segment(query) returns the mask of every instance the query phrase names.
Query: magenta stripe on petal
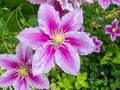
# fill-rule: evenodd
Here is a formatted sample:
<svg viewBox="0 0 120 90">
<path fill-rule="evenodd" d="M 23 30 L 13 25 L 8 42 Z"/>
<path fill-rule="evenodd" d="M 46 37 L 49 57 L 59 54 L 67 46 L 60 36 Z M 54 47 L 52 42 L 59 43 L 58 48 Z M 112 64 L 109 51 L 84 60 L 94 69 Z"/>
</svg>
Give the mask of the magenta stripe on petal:
<svg viewBox="0 0 120 90">
<path fill-rule="evenodd" d="M 6 70 L 10 69 L 13 69 L 17 67 L 18 67 L 18 63 L 21 61 L 15 56 L 10 54 L 2 54 L 4 55 L 0 55 L 0 67 L 4 69 L 8 69 Z"/>
<path fill-rule="evenodd" d="M 55 63 L 54 65 L 54 54 L 55 52 L 52 46 L 51 45 L 47 45 L 43 48 L 39 48 L 35 53 L 33 57 L 33 60 L 32 67 L 33 65 L 32 70 L 34 75 L 42 74 L 45 73 L 49 72 L 50 69 L 54 67 Z"/>
<path fill-rule="evenodd" d="M 68 44 L 63 47 L 61 47 L 56 50 L 55 57 L 56 62 L 59 67 L 65 72 L 69 74 L 71 74 L 77 76 L 80 69 L 80 61 L 79 56 L 77 52 L 75 50 L 71 45 Z"/>
<path fill-rule="evenodd" d="M 8 71 L 4 73 L 0 78 L 0 87 L 5 88 L 3 87 L 7 87 L 11 85 L 12 85 L 13 81 L 17 78 L 16 77 L 15 73 L 16 75 L 15 71 Z"/>
<path fill-rule="evenodd" d="M 117 29 L 116 33 L 115 31 L 116 35 L 120 36 L 120 28 L 117 28 Z"/>
<path fill-rule="evenodd" d="M 111 34 L 112 30 L 112 26 L 110 25 L 106 25 L 104 29 L 106 34 Z"/>
<path fill-rule="evenodd" d="M 42 76 L 44 75 L 33 76 L 33 74 L 29 73 L 29 79 L 31 87 L 41 89 L 49 89 L 49 82 L 47 78 L 48 77 Z"/>
<path fill-rule="evenodd" d="M 34 49 L 38 48 L 40 45 L 43 45 L 43 43 L 48 42 L 46 41 L 50 39 L 49 36 L 42 32 L 40 28 L 38 27 L 34 28 L 27 28 L 20 32 L 19 35 L 16 36 L 19 40 L 28 46 Z"/>
<path fill-rule="evenodd" d="M 57 27 L 58 23 L 60 19 L 59 17 L 59 13 L 54 9 L 55 8 L 50 5 L 46 4 L 41 4 L 38 12 L 38 19 L 40 28 L 47 34 L 51 35 L 54 29 L 55 30 Z"/>
<path fill-rule="evenodd" d="M 115 19 L 114 20 L 112 23 L 112 28 L 116 28 L 118 25 L 118 21 L 119 20 Z"/>
<path fill-rule="evenodd" d="M 112 41 L 113 41 L 117 38 L 116 37 L 115 33 L 111 33 L 111 35 L 110 36 Z"/>
<path fill-rule="evenodd" d="M 92 39 L 84 32 L 69 32 L 67 35 L 66 39 L 79 53 L 79 54 L 83 55 L 87 55 L 93 52 L 95 48 L 95 45 Z"/>
<path fill-rule="evenodd" d="M 23 62 L 26 62 L 31 58 L 32 54 L 32 49 L 28 47 L 22 43 L 19 43 L 16 48 L 16 54 L 19 59 Z"/>
<path fill-rule="evenodd" d="M 75 30 L 75 31 L 79 30 L 83 23 L 83 13 L 82 9 L 77 9 L 75 10 L 70 12 L 64 16 L 63 16 L 61 21 L 60 24 L 60 29 L 66 31 L 67 32 L 68 31 Z"/>
<path fill-rule="evenodd" d="M 28 81 L 30 81 L 25 79 L 27 78 L 16 78 L 16 79 L 13 84 L 14 89 L 17 90 L 31 90 L 29 86 L 29 85 Z"/>
</svg>

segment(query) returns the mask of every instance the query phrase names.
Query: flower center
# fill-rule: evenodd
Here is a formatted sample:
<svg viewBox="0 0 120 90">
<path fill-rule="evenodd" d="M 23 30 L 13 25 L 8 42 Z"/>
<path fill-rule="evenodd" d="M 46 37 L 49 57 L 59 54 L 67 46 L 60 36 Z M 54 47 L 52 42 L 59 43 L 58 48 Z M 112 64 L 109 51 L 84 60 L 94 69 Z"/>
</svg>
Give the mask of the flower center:
<svg viewBox="0 0 120 90">
<path fill-rule="evenodd" d="M 20 67 L 18 70 L 18 75 L 21 76 L 26 76 L 28 72 L 28 69 L 25 65 L 24 67 Z"/>
<path fill-rule="evenodd" d="M 116 28 L 112 28 L 112 31 L 113 33 L 116 32 Z"/>
<path fill-rule="evenodd" d="M 64 40 L 64 35 L 62 34 L 58 34 L 54 36 L 53 39 L 55 45 L 61 44 Z"/>
</svg>

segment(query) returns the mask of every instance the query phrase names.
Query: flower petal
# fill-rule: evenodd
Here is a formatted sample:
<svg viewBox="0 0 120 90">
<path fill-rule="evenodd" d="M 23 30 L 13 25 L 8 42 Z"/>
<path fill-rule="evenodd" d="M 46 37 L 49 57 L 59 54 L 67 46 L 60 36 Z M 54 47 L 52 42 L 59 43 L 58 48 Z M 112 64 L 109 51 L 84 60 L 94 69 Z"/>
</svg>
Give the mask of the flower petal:
<svg viewBox="0 0 120 90">
<path fill-rule="evenodd" d="M 41 32 L 39 27 L 38 27 L 34 28 L 27 28 L 20 32 L 19 35 L 16 36 L 17 38 L 18 39 L 23 43 L 30 47 L 34 49 L 38 49 L 37 48 L 48 40 L 49 40 L 49 36 L 44 33 L 42 31 Z"/>
<path fill-rule="evenodd" d="M 56 62 L 59 67 L 65 72 L 69 74 L 71 74 L 77 76 L 80 69 L 80 61 L 79 56 L 77 52 L 75 50 L 71 45 L 68 44 L 63 47 L 61 47 L 56 50 L 55 57 Z"/>
<path fill-rule="evenodd" d="M 114 28 L 118 27 L 118 20 L 116 19 L 114 19 L 112 23 L 112 28 Z"/>
<path fill-rule="evenodd" d="M 110 3 L 110 0 L 98 0 L 99 5 L 104 9 L 108 8 Z"/>
<path fill-rule="evenodd" d="M 54 6 L 54 7 L 58 12 L 59 10 L 59 15 L 61 19 L 62 15 L 63 17 L 66 12 L 66 10 L 63 10 L 58 0 L 53 0 L 48 0 L 48 3 Z M 50 1 L 51 1 L 53 2 L 51 3 Z"/>
<path fill-rule="evenodd" d="M 53 68 L 55 64 L 54 63 L 54 54 L 55 52 L 52 46 L 51 45 L 47 45 L 43 48 L 39 48 L 35 53 L 33 57 L 32 68 L 33 74 L 36 75 L 46 73 L 52 68 Z"/>
<path fill-rule="evenodd" d="M 77 30 L 75 31 L 79 30 L 83 23 L 83 13 L 82 9 L 77 9 L 75 10 L 70 12 L 64 16 L 63 17 L 60 23 L 60 29 L 63 30 L 64 30 L 64 32 L 70 31 L 73 30 Z"/>
<path fill-rule="evenodd" d="M 29 79 L 31 87 L 39 89 L 49 89 L 49 82 L 47 78 L 48 77 L 46 77 L 42 75 L 36 76 L 32 76 L 34 75 L 30 73 L 29 75 Z"/>
<path fill-rule="evenodd" d="M 3 74 L 0 78 L 0 87 L 4 88 L 12 85 L 13 82 L 16 78 L 15 71 L 11 70 L 12 71 L 8 71 Z"/>
<path fill-rule="evenodd" d="M 94 51 L 99 53 L 100 51 L 100 46 L 104 43 L 102 41 L 98 40 L 99 39 L 95 36 L 92 36 L 93 42 L 95 43 L 95 47 L 96 47 Z"/>
<path fill-rule="evenodd" d="M 27 78 L 21 78 L 23 79 L 19 78 L 18 78 L 13 82 L 13 86 L 15 90 L 31 90 L 28 84 L 28 80 L 25 79 Z"/>
<path fill-rule="evenodd" d="M 112 41 L 114 41 L 116 38 L 115 32 L 114 34 L 113 32 L 110 36 Z"/>
<path fill-rule="evenodd" d="M 111 34 L 112 32 L 112 26 L 110 25 L 106 25 L 104 29 L 106 34 Z"/>
<path fill-rule="evenodd" d="M 19 66 L 17 65 L 21 62 L 20 61 L 16 56 L 9 54 L 2 54 L 4 55 L 0 55 L 0 67 L 4 69 L 11 70 L 9 69 L 14 69 Z"/>
<path fill-rule="evenodd" d="M 87 55 L 93 52 L 95 48 L 95 45 L 91 38 L 84 32 L 69 32 L 67 35 L 66 39 L 79 53 L 79 54 L 83 55 Z"/>
<path fill-rule="evenodd" d="M 41 4 L 41 5 L 38 12 L 38 20 L 40 28 L 47 34 L 51 35 L 54 29 L 55 30 L 57 27 L 58 23 L 60 19 L 59 17 L 59 13 L 54 9 L 55 8 L 50 5 L 46 4 Z"/>
<path fill-rule="evenodd" d="M 60 4 L 63 10 L 67 10 L 70 11 L 74 10 L 73 5 L 72 7 L 72 3 L 69 3 L 68 0 L 56 0 L 59 1 Z"/>
<path fill-rule="evenodd" d="M 115 32 L 117 36 L 120 36 L 120 28 L 117 28 L 117 31 Z"/>
<path fill-rule="evenodd" d="M 33 4 L 37 4 L 44 3 L 48 0 L 28 0 Z"/>
<path fill-rule="evenodd" d="M 120 0 L 112 0 L 112 3 L 117 4 L 119 7 L 120 3 Z"/>
<path fill-rule="evenodd" d="M 31 58 L 32 54 L 32 49 L 28 47 L 22 43 L 19 43 L 16 48 L 16 54 L 19 59 L 24 62 L 26 62 Z"/>
</svg>

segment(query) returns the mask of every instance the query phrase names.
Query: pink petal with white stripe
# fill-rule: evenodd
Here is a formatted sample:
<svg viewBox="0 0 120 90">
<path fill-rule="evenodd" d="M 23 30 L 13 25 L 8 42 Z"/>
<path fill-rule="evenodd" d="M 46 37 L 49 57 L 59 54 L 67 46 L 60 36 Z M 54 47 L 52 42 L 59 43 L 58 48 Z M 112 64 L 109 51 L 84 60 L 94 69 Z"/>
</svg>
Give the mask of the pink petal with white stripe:
<svg viewBox="0 0 120 90">
<path fill-rule="evenodd" d="M 25 79 L 27 78 L 21 78 L 23 79 L 19 78 L 16 78 L 16 79 L 13 84 L 14 89 L 17 90 L 31 90 L 29 86 L 28 80 Z"/>
<path fill-rule="evenodd" d="M 19 59 L 23 62 L 27 62 L 32 56 L 32 49 L 28 47 L 22 43 L 19 43 L 16 48 L 16 54 Z"/>
<path fill-rule="evenodd" d="M 45 73 L 49 72 L 49 70 L 55 66 L 54 59 L 54 55 L 55 51 L 51 45 L 45 45 L 45 47 L 43 48 L 40 47 L 35 53 L 33 57 L 32 68 L 33 74 L 36 75 Z"/>
<path fill-rule="evenodd" d="M 41 75 L 37 76 L 32 76 L 34 75 L 30 73 L 29 75 L 29 79 L 30 85 L 32 88 L 43 89 L 49 89 L 49 82 L 47 78 L 45 76 Z"/>
<path fill-rule="evenodd" d="M 11 70 L 12 71 L 8 71 L 3 74 L 0 78 L 0 87 L 4 88 L 9 86 L 12 85 L 12 84 L 16 78 L 16 72 Z"/>
<path fill-rule="evenodd" d="M 80 61 L 78 53 L 76 51 L 71 45 L 68 44 L 63 47 L 61 47 L 56 50 L 55 57 L 56 62 L 59 67 L 65 72 L 69 74 L 71 74 L 77 76 L 80 69 Z"/>
<path fill-rule="evenodd" d="M 61 21 L 60 24 L 60 29 L 65 31 L 66 32 L 73 30 L 77 31 L 78 30 L 79 30 L 83 23 L 83 13 L 82 9 L 77 9 L 75 10 L 70 12 L 64 16 L 63 16 Z"/>
<path fill-rule="evenodd" d="M 34 49 L 36 49 L 41 45 L 46 42 L 48 42 L 46 41 L 50 39 L 49 36 L 42 32 L 40 28 L 38 27 L 34 28 L 26 28 L 22 31 L 16 36 L 17 38 L 18 39 L 23 43 L 30 47 Z"/>
<path fill-rule="evenodd" d="M 41 4 L 39 9 L 38 12 L 38 20 L 40 28 L 47 34 L 51 35 L 56 28 L 57 30 L 58 23 L 60 19 L 59 17 L 59 13 L 54 9 L 55 8 L 50 5 L 46 4 Z"/>
<path fill-rule="evenodd" d="M 69 32 L 67 35 L 66 39 L 79 53 L 79 54 L 83 55 L 87 55 L 93 52 L 95 48 L 95 45 L 91 38 L 84 32 Z"/>
<path fill-rule="evenodd" d="M 118 20 L 116 19 L 115 18 L 112 22 L 112 28 L 114 28 L 118 27 Z"/>
<path fill-rule="evenodd" d="M 18 64 L 20 61 L 17 57 L 11 54 L 2 54 L 4 55 L 0 55 L 0 66 L 1 68 L 9 70 L 14 69 L 19 66 L 18 65 Z"/>
</svg>

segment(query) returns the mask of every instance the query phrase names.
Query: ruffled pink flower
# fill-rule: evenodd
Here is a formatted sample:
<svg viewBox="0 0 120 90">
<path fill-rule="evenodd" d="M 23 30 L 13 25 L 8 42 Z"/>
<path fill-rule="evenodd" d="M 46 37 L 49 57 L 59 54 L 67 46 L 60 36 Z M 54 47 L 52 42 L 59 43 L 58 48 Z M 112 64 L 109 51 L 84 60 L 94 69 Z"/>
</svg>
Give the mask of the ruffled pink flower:
<svg viewBox="0 0 120 90">
<path fill-rule="evenodd" d="M 84 4 L 89 4 L 94 2 L 94 0 L 29 0 L 30 2 L 34 4 L 42 4 L 42 3 L 47 3 L 51 5 L 56 6 L 57 3 L 59 3 L 60 5 L 57 5 L 57 7 L 56 7 L 57 8 L 57 7 L 62 7 L 63 12 L 65 10 L 71 11 L 77 8 L 80 8 L 80 5 L 84 3 Z M 60 6 L 61 5 L 61 6 Z"/>
<path fill-rule="evenodd" d="M 92 36 L 93 42 L 94 42 L 96 47 L 94 51 L 94 52 L 98 52 L 99 54 L 100 50 L 101 45 L 102 47 L 103 42 L 99 40 L 98 39 L 96 36 Z"/>
<path fill-rule="evenodd" d="M 119 7 L 120 3 L 120 0 L 98 0 L 99 5 L 104 9 L 108 8 L 111 2 L 114 4 L 117 4 Z"/>
<path fill-rule="evenodd" d="M 118 28 L 118 20 L 116 18 L 112 23 L 112 25 L 106 25 L 104 30 L 105 30 L 106 35 L 107 34 L 110 34 L 111 39 L 113 42 L 116 38 L 116 36 L 120 36 L 120 28 Z"/>
<path fill-rule="evenodd" d="M 34 88 L 38 88 L 41 89 L 46 88 L 44 89 L 49 89 L 49 82 L 47 78 L 45 76 L 41 75 L 37 76 L 33 76 L 32 70 L 31 59 L 30 59 L 32 55 L 32 50 L 24 45 L 20 43 L 17 47 L 16 50 L 16 55 L 8 54 L 4 54 L 0 55 L 0 67 L 6 70 L 7 70 L 0 78 L 0 87 L 4 88 L 9 86 L 13 85 L 14 89 L 17 90 L 30 90 L 30 89 L 29 85 L 30 86 Z"/>
<path fill-rule="evenodd" d="M 76 75 L 77 75 L 80 69 L 80 63 L 79 54 L 83 55 L 87 55 L 93 52 L 94 50 L 95 45 L 91 38 L 83 32 L 78 32 L 78 31 L 82 25 L 83 21 L 83 13 L 81 9 L 77 9 L 73 11 L 68 13 L 60 19 L 59 17 L 59 13 L 51 6 L 47 4 L 41 4 L 38 14 L 39 27 L 33 28 L 27 28 L 19 33 L 19 35 L 17 35 L 17 38 L 22 42 L 34 49 L 37 50 L 34 55 L 33 58 L 33 65 L 32 70 L 35 75 L 41 74 L 42 73 L 46 73 L 57 64 L 63 71 L 69 74 Z"/>
<path fill-rule="evenodd" d="M 67 12 L 64 10 L 63 10 L 58 0 L 29 0 L 29 2 L 31 2 L 33 4 L 42 4 L 46 3 L 51 5 L 55 7 L 54 8 L 58 11 L 59 11 L 59 13 L 60 17 L 65 16 L 63 15 Z"/>
<path fill-rule="evenodd" d="M 58 0 L 60 3 L 63 10 L 66 10 L 71 11 L 77 8 L 80 8 L 80 5 L 84 3 L 87 4 L 89 4 L 93 2 L 93 0 Z"/>
</svg>

